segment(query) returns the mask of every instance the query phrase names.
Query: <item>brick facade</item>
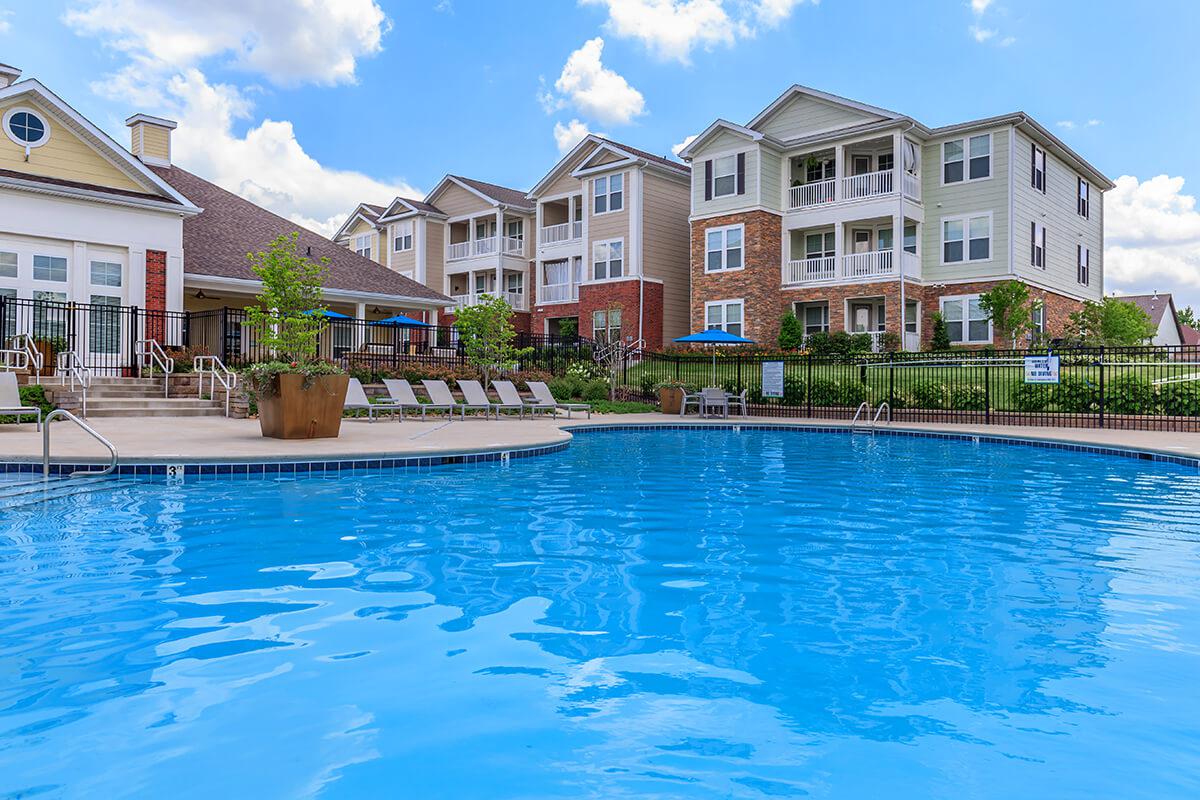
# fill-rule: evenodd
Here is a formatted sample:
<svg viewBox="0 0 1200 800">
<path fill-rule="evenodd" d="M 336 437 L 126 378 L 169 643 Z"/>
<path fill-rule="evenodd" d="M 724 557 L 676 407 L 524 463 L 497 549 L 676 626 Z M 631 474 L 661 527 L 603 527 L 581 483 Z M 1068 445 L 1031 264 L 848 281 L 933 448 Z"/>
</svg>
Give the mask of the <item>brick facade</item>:
<svg viewBox="0 0 1200 800">
<path fill-rule="evenodd" d="M 690 315 L 692 332 L 705 328 L 705 301 L 740 299 L 744 301 L 744 336 L 764 344 L 773 344 L 777 339 L 784 304 L 780 289 L 782 277 L 781 220 L 779 216 L 761 211 L 752 211 L 691 222 L 691 277 L 692 285 Z M 744 225 L 743 269 L 711 274 L 705 272 L 705 229 L 738 224 Z"/>
<path fill-rule="evenodd" d="M 165 251 L 147 250 L 145 257 L 145 309 L 149 312 L 165 312 L 167 308 L 167 255 Z M 146 319 L 144 335 L 148 338 L 157 340 L 161 342 L 165 341 L 165 315 L 150 313 Z"/>
<path fill-rule="evenodd" d="M 558 303 L 541 306 L 535 305 L 532 313 L 531 326 L 533 333 L 542 334 L 547 331 L 547 321 L 551 319 L 566 318 L 579 318 L 579 302 L 571 302 L 569 303 Z"/>
<path fill-rule="evenodd" d="M 1012 278 L 964 284 L 932 285 L 923 287 L 921 332 L 923 345 L 932 339 L 933 314 L 940 310 L 940 298 L 984 293 Z M 1083 309 L 1082 301 L 1027 284 L 1031 299 L 1043 301 L 1045 312 L 1046 332 L 1050 338 L 1060 338 L 1067 334 L 1070 314 Z M 1008 348 L 1010 343 L 993 341 L 993 347 Z"/>
</svg>

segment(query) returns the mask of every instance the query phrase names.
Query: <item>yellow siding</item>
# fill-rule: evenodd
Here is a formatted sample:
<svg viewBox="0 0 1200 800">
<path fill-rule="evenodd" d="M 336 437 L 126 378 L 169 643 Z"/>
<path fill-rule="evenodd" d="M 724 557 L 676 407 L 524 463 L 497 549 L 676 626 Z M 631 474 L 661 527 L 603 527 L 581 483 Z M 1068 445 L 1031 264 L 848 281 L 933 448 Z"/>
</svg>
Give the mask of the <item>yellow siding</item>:
<svg viewBox="0 0 1200 800">
<path fill-rule="evenodd" d="M 0 115 L 13 106 L 27 106 L 35 109 L 50 126 L 50 138 L 44 145 L 30 149 L 30 161 L 26 162 L 24 149 L 5 135 L 0 135 L 0 168 L 40 176 L 80 182 L 118 189 L 145 192 L 150 190 L 136 182 L 104 158 L 39 105 L 30 101 L 28 97 L 21 97 L 0 105 Z"/>
<path fill-rule="evenodd" d="M 442 212 L 451 217 L 467 214 L 476 213 L 494 212 L 494 206 L 477 195 L 455 184 L 451 183 L 439 194 L 435 198 L 431 198 L 431 202 L 439 208 Z"/>
<path fill-rule="evenodd" d="M 621 238 L 625 239 L 625 247 L 629 247 L 629 173 L 625 172 L 623 183 L 623 208 L 617 212 L 611 212 L 599 215 L 595 215 L 592 179 L 585 181 L 586 201 L 588 205 L 588 249 L 585 256 L 591 259 L 591 248 L 593 243 Z"/>
<path fill-rule="evenodd" d="M 170 131 L 164 127 L 142 123 L 135 126 L 135 130 L 140 129 L 144 154 L 151 157 L 170 161 Z"/>
<path fill-rule="evenodd" d="M 422 221 L 426 232 L 425 260 L 426 279 L 424 284 L 434 290 L 440 292 L 445 292 L 444 281 L 445 227 L 442 222 L 426 219 Z"/>
<path fill-rule="evenodd" d="M 670 180 L 643 170 L 643 271 L 646 277 L 663 280 L 664 304 L 663 334 L 665 341 L 689 333 L 690 258 L 689 187 L 687 183 Z"/>
<path fill-rule="evenodd" d="M 581 182 L 570 174 L 594 151 L 595 145 L 587 148 L 576 158 L 564 165 L 562 172 L 540 195 L 546 197 L 579 191 Z"/>
</svg>

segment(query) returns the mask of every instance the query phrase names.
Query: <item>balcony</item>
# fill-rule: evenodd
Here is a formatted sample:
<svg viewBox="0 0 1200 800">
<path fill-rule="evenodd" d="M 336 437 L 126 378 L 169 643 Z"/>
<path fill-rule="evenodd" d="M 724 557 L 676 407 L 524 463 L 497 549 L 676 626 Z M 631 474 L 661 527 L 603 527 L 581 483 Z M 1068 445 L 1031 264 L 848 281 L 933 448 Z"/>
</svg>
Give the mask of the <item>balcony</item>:
<svg viewBox="0 0 1200 800">
<path fill-rule="evenodd" d="M 550 284 L 539 287 L 538 298 L 538 303 L 547 303 L 574 302 L 578 300 L 579 294 L 579 288 L 577 283 L 570 283 L 568 284 Z"/>
<path fill-rule="evenodd" d="M 583 226 L 582 221 L 576 221 L 541 227 L 539 235 L 539 246 L 562 244 L 582 240 Z"/>
<path fill-rule="evenodd" d="M 849 254 L 841 256 L 829 256 L 788 261 L 785 265 L 783 280 L 785 286 L 844 281 L 857 281 L 898 275 L 894 265 L 893 250 Z M 910 262 L 906 260 L 906 268 Z"/>
<path fill-rule="evenodd" d="M 504 254 L 520 256 L 524 254 L 524 238 L 507 236 L 502 237 L 491 236 L 474 240 L 447 244 L 446 261 L 452 261 L 492 254 L 496 252 L 498 246 L 502 247 Z"/>
<path fill-rule="evenodd" d="M 891 196 L 895 194 L 895 171 L 883 170 L 838 179 L 832 178 L 791 187 L 788 194 L 788 211 L 795 211 L 824 206 L 834 203 Z M 902 173 L 902 186 L 904 195 L 910 199 L 920 201 L 921 197 L 919 177 L 908 173 Z"/>
<path fill-rule="evenodd" d="M 481 299 L 493 296 L 495 292 L 474 292 L 466 294 L 458 294 L 450 295 L 454 303 L 453 309 L 457 309 L 478 304 Z M 514 310 L 521 311 L 527 310 L 525 295 L 522 291 L 506 291 L 499 293 Z"/>
</svg>

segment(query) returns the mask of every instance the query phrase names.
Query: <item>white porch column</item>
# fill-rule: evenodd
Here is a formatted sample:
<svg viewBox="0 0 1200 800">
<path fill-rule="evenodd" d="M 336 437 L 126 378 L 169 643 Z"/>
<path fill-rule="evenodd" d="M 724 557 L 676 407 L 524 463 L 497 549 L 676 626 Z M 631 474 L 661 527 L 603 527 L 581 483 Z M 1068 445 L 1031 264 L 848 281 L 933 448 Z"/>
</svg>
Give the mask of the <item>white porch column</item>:
<svg viewBox="0 0 1200 800">
<path fill-rule="evenodd" d="M 899 331 L 901 350 L 905 349 L 905 316 L 906 290 L 904 280 L 903 244 L 904 237 L 903 232 L 904 228 L 903 197 L 898 202 L 897 211 L 893 216 L 892 256 L 894 264 L 893 268 L 898 276 L 899 280 Z"/>
<path fill-rule="evenodd" d="M 366 332 L 365 324 L 357 324 L 355 327 L 355 350 L 361 350 L 365 340 Z M 355 304 L 355 317 L 359 320 L 365 320 L 366 308 L 366 304 L 361 302 Z"/>
<path fill-rule="evenodd" d="M 844 273 L 844 269 L 843 265 L 845 252 L 844 239 L 845 226 L 841 221 L 835 224 L 835 277 L 842 277 Z"/>
<path fill-rule="evenodd" d="M 538 238 L 534 239 L 535 247 L 534 251 L 536 254 L 536 247 L 542 244 L 540 240 L 541 231 L 543 226 L 543 203 L 539 200 L 535 205 L 535 228 L 534 235 Z"/>
<path fill-rule="evenodd" d="M 835 148 L 835 167 L 834 200 L 838 200 L 842 199 L 842 182 L 845 175 L 844 164 L 844 145 L 838 144 Z"/>
<path fill-rule="evenodd" d="M 902 132 L 896 132 L 893 137 L 893 165 L 892 176 L 894 191 L 903 198 L 903 186 L 902 182 L 904 154 L 903 150 L 904 136 Z"/>
<path fill-rule="evenodd" d="M 504 249 L 503 251 L 504 241 L 503 210 L 498 207 L 495 215 L 496 223 L 495 254 L 496 260 L 494 296 L 500 296 L 504 290 L 503 275 Z"/>
</svg>

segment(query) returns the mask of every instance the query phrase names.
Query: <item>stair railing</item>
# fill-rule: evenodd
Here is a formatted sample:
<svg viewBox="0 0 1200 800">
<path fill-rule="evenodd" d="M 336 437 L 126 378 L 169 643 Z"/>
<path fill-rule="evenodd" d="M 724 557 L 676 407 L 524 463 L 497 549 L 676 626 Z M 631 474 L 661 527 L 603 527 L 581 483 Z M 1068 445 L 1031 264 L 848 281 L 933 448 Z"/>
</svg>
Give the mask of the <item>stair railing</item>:
<svg viewBox="0 0 1200 800">
<path fill-rule="evenodd" d="M 31 379 L 35 382 L 39 382 L 44 363 L 42 352 L 36 346 L 34 338 L 29 333 L 22 333 L 10 338 L 10 347 L 25 354 L 25 366 L 29 371 Z"/>
<path fill-rule="evenodd" d="M 61 377 L 66 377 L 69 381 L 69 385 L 72 392 L 80 390 L 82 394 L 81 416 L 87 419 L 87 397 L 92 381 L 92 371 L 86 367 L 75 351 L 69 350 L 58 354 L 56 372 Z"/>
<path fill-rule="evenodd" d="M 174 370 L 174 359 L 167 356 L 156 339 L 143 339 L 136 342 L 137 353 L 139 357 L 138 370 L 139 377 L 141 377 L 143 368 L 158 366 L 164 372 L 164 398 L 169 397 L 169 379 Z"/>
<path fill-rule="evenodd" d="M 204 389 L 204 379 L 207 374 L 210 378 L 210 398 L 215 397 L 216 387 L 219 383 L 225 391 L 225 416 L 230 417 L 230 399 L 237 382 L 237 374 L 226 367 L 218 356 L 213 355 L 195 356 L 193 363 L 193 369 L 199 375 L 198 390 L 198 397 L 203 397 Z"/>
</svg>

